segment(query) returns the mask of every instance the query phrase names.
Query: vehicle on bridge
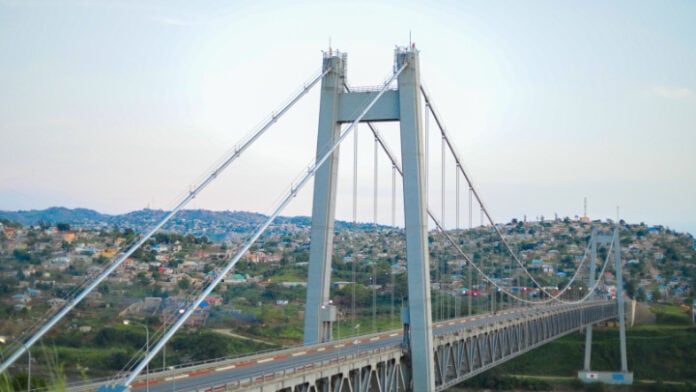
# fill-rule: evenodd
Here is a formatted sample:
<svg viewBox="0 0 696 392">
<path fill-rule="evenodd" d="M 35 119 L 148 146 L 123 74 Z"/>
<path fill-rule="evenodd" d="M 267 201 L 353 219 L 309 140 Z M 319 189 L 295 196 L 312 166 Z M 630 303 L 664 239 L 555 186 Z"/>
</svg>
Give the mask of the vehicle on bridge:
<svg viewBox="0 0 696 392">
<path fill-rule="evenodd" d="M 472 289 L 470 290 L 467 288 L 462 288 L 461 291 L 460 290 L 462 296 L 473 296 L 475 297 L 480 295 L 480 291 L 476 289 Z"/>
</svg>

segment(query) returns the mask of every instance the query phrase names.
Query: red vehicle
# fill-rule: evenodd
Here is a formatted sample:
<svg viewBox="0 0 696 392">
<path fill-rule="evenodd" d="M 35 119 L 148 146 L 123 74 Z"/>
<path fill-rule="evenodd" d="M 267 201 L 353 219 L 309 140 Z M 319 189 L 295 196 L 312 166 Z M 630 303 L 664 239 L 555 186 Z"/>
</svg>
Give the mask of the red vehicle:
<svg viewBox="0 0 696 392">
<path fill-rule="evenodd" d="M 461 291 L 461 295 L 464 296 L 473 296 L 475 297 L 480 295 L 480 293 L 478 290 L 474 289 L 470 290 L 466 288 L 462 288 Z"/>
</svg>

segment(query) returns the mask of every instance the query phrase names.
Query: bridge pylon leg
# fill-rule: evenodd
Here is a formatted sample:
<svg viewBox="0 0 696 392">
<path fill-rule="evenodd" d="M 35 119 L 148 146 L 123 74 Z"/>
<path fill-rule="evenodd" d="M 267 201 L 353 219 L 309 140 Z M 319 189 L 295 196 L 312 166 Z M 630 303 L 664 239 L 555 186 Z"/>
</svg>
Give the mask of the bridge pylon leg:
<svg viewBox="0 0 696 392">
<path fill-rule="evenodd" d="M 594 371 L 590 370 L 590 365 L 592 334 L 591 324 L 587 326 L 584 369 L 578 373 L 578 378 L 585 382 L 601 382 L 613 384 L 625 384 L 629 385 L 633 383 L 633 373 L 628 371 L 627 366 L 627 362 L 625 330 L 625 314 L 623 294 L 622 263 L 621 261 L 619 231 L 617 227 L 611 236 L 607 235 L 598 235 L 593 228 L 591 240 L 591 257 L 589 286 L 590 290 L 594 284 L 595 265 L 597 248 L 597 243 L 612 244 L 614 252 L 614 258 L 616 277 L 616 292 L 618 312 L 620 348 L 621 368 L 620 372 Z"/>
<path fill-rule="evenodd" d="M 434 356 L 432 330 L 429 258 L 427 244 L 427 196 L 425 190 L 425 167 L 423 147 L 422 114 L 420 98 L 420 84 L 418 51 L 410 50 L 397 50 L 396 56 L 397 68 L 408 62 L 408 66 L 398 78 L 400 121 L 401 152 L 403 172 L 404 213 L 405 221 L 407 269 L 408 269 L 408 300 L 410 327 L 410 356 L 412 363 L 413 391 L 430 391 L 435 389 Z"/>
<path fill-rule="evenodd" d="M 334 227 L 339 149 L 336 149 L 331 157 L 317 171 L 315 176 L 312 214 L 311 243 L 309 260 L 307 294 L 305 314 L 304 344 L 309 345 L 332 340 L 332 325 L 336 318 L 336 310 L 333 304 L 329 302 L 329 297 Z M 326 74 L 322 80 L 316 155 L 318 159 L 325 154 L 326 149 L 334 144 L 340 135 L 340 124 L 338 120 L 338 102 L 345 83 L 345 56 L 338 55 L 332 56 L 325 56 L 323 62 L 323 71 L 330 67 L 330 72 Z"/>
<path fill-rule="evenodd" d="M 596 228 L 593 228 L 591 235 L 591 242 L 590 244 L 591 254 L 589 272 L 588 288 L 591 292 L 589 299 L 593 299 L 594 295 L 594 290 L 591 288 L 594 287 L 597 250 L 597 235 Z M 592 325 L 587 325 L 586 330 L 585 348 L 584 365 L 583 371 L 590 372 L 591 353 L 592 337 Z"/>
</svg>

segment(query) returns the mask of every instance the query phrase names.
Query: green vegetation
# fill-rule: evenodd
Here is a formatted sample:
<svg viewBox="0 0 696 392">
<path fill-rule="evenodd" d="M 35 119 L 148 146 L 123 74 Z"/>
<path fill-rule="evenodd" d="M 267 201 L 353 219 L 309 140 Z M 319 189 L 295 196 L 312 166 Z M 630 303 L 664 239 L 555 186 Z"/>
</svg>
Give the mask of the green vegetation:
<svg viewBox="0 0 696 392">
<path fill-rule="evenodd" d="M 680 381 L 696 380 L 696 368 L 692 367 L 696 345 L 696 328 L 691 328 L 676 326 L 643 326 L 627 330 L 627 347 L 629 368 L 637 379 Z M 501 366 L 503 372 L 509 374 L 517 374 L 559 376 L 575 376 L 583 364 L 584 352 L 584 334 L 573 334 L 547 344 Z M 592 368 L 598 370 L 616 370 L 620 366 L 618 328 L 609 329 L 598 329 L 593 332 Z"/>
<path fill-rule="evenodd" d="M 145 344 L 145 331 L 119 325 L 115 327 L 105 327 L 94 333 L 84 334 L 74 331 L 56 338 L 51 341 L 49 346 L 41 346 L 32 350 L 33 363 L 32 370 L 32 388 L 46 388 L 50 391 L 65 391 L 68 378 L 72 380 L 106 377 L 125 367 L 132 358 Z M 172 366 L 191 363 L 208 359 L 239 355 L 268 350 L 277 347 L 250 340 L 217 334 L 211 331 L 181 331 L 168 344 L 166 366 Z M 26 390 L 27 374 L 24 370 L 8 376 L 5 372 L 0 380 L 0 392 L 6 392 Z M 153 368 L 164 365 L 161 352 L 149 365 Z"/>
<path fill-rule="evenodd" d="M 465 383 L 467 388 L 493 390 L 514 390 L 537 391 L 547 391 L 551 389 L 551 385 L 547 382 L 542 380 L 527 378 L 520 378 L 505 375 L 501 368 L 497 367 L 476 377 Z"/>
<path fill-rule="evenodd" d="M 696 355 L 696 327 L 682 325 L 688 318 L 684 310 L 676 306 L 661 305 L 653 308 L 658 312 L 658 324 L 634 327 L 627 330 L 627 349 L 629 370 L 633 371 L 635 380 L 650 380 L 639 387 L 608 387 L 601 384 L 586 384 L 574 379 L 583 363 L 585 338 L 583 334 L 573 334 L 551 342 L 529 353 L 523 355 L 459 385 L 466 388 L 516 389 L 529 390 L 548 389 L 542 384 L 521 384 L 539 377 L 543 379 L 556 377 L 573 379 L 569 385 L 572 389 L 598 390 L 690 391 L 696 378 L 696 367 L 692 366 Z M 618 328 L 604 328 L 593 330 L 592 369 L 609 371 L 618 369 L 620 365 L 618 333 Z M 523 379 L 512 377 L 508 375 L 524 375 Z M 559 382 L 568 384 L 568 381 L 557 380 L 553 383 Z"/>
<path fill-rule="evenodd" d="M 679 306 L 667 304 L 654 304 L 650 306 L 650 310 L 656 315 L 656 323 L 659 325 L 691 325 L 692 323 L 690 318 L 689 311 Z"/>
</svg>

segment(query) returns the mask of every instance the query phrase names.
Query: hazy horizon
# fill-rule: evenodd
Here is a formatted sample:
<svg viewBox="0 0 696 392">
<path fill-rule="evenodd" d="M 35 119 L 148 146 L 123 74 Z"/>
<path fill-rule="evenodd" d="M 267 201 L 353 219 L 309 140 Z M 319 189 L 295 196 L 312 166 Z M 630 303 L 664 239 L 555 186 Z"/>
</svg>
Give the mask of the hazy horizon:
<svg viewBox="0 0 696 392">
<path fill-rule="evenodd" d="M 147 211 L 168 212 L 169 210 L 158 209 L 146 207 L 141 209 L 132 210 L 119 213 L 108 213 L 86 207 L 78 207 L 70 208 L 62 206 L 52 206 L 40 209 L 18 210 L 0 210 L 0 212 L 13 212 L 17 213 L 28 212 L 35 212 L 45 211 L 54 208 L 63 208 L 71 210 L 81 209 L 96 212 L 102 215 L 113 216 L 117 216 L 140 211 Z M 677 230 L 667 225 L 661 224 L 656 222 L 652 223 L 640 221 L 640 222 L 623 221 L 627 224 L 632 225 L 637 225 L 644 224 L 648 227 L 655 226 L 662 226 L 668 229 L 679 232 L 689 233 L 693 238 L 694 234 L 688 231 Z M 199 210 L 215 212 L 222 212 L 259 213 L 254 211 L 240 210 L 214 210 L 202 208 L 184 208 L 180 211 L 194 211 Z M 588 217 L 593 221 L 598 220 L 602 222 L 615 221 L 615 219 L 610 217 L 600 218 L 602 217 Z M 512 219 L 516 219 L 520 222 L 524 222 L 524 216 L 520 217 L 514 217 L 507 221 L 497 221 L 496 224 L 505 224 L 510 223 Z M 535 217 L 527 217 L 527 223 L 536 223 L 541 222 L 541 216 Z M 291 215 L 281 214 L 280 217 L 293 218 L 306 217 L 311 218 L 311 215 Z M 558 217 L 559 221 L 567 218 L 574 220 L 581 218 L 581 216 L 559 216 Z M 543 221 L 547 222 L 556 220 L 554 216 L 543 216 Z M 357 221 L 356 224 L 371 224 L 371 221 L 367 220 L 365 221 Z M 433 230 L 436 226 L 431 222 L 429 230 Z M 350 223 L 350 220 L 336 219 L 348 223 Z M 390 226 L 389 224 L 383 223 L 378 223 L 383 226 Z M 403 225 L 395 227 L 403 229 Z M 62 222 L 47 222 L 55 224 Z M 465 227 L 460 227 L 460 229 L 468 229 Z M 475 224 L 474 228 L 478 227 Z"/>
</svg>

